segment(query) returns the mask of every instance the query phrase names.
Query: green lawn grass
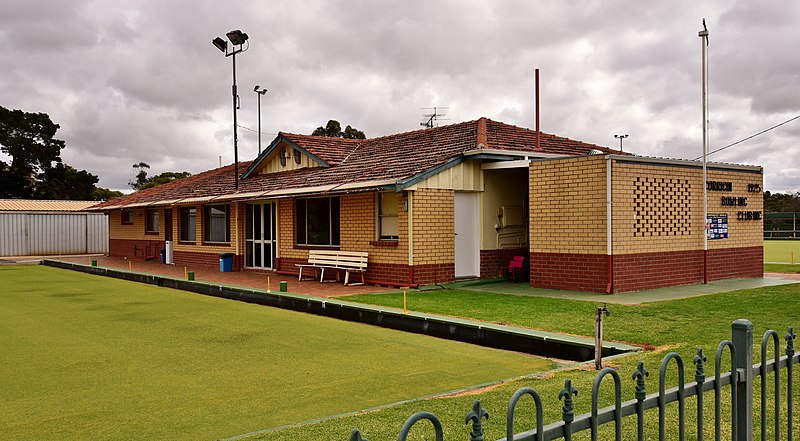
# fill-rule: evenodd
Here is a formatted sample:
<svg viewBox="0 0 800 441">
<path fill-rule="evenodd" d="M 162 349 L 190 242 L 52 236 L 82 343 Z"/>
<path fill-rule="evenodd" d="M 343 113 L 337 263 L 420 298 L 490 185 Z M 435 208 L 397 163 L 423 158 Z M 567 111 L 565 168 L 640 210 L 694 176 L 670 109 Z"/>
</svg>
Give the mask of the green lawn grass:
<svg viewBox="0 0 800 441">
<path fill-rule="evenodd" d="M 800 263 L 800 240 L 764 240 L 764 262 L 789 263 Z"/>
<path fill-rule="evenodd" d="M 800 284 L 794 284 L 709 295 L 665 302 L 657 302 L 634 306 L 610 305 L 611 316 L 606 319 L 605 338 L 649 345 L 651 350 L 614 359 L 610 363 L 619 368 L 623 386 L 623 400 L 633 399 L 632 375 L 638 361 L 643 361 L 650 374 L 647 384 L 648 394 L 658 390 L 658 368 L 666 352 L 677 351 L 683 359 L 687 381 L 694 377 L 692 361 L 698 347 L 702 347 L 707 357 L 706 374 L 713 377 L 715 352 L 720 340 L 731 338 L 731 322 L 739 318 L 749 318 L 754 324 L 755 356 L 758 363 L 761 336 L 768 329 L 776 329 L 782 337 L 788 326 L 800 326 Z M 442 398 L 408 404 L 363 415 L 353 416 L 289 429 L 247 439 L 285 441 L 301 439 L 347 440 L 347 431 L 356 426 L 372 441 L 396 439 L 404 420 L 417 411 L 431 411 L 442 420 L 447 439 L 468 439 L 468 428 L 462 423 L 474 399 L 479 399 L 492 415 L 485 425 L 487 441 L 505 437 L 505 411 L 512 392 L 523 386 L 532 386 L 541 394 L 544 404 L 545 424 L 561 419 L 561 403 L 557 397 L 567 377 L 580 392 L 575 399 L 577 413 L 589 412 L 591 388 L 596 372 L 584 369 L 569 369 L 544 378 L 519 380 L 475 395 Z M 408 309 L 513 324 L 550 331 L 565 332 L 587 336 L 593 335 L 595 303 L 588 302 L 456 290 L 409 293 Z M 393 307 L 402 307 L 402 295 L 392 294 L 347 296 L 346 300 Z M 713 394 L 706 394 L 706 439 L 713 437 Z M 531 429 L 532 407 L 519 409 L 522 417 L 517 420 L 517 431 Z M 646 439 L 657 439 L 657 412 L 648 412 Z M 687 401 L 688 435 L 692 440 L 694 415 L 694 398 Z M 609 380 L 601 389 L 601 406 L 610 405 L 613 395 Z M 635 438 L 635 419 L 625 418 L 623 439 Z M 676 384 L 675 364 L 668 369 L 667 386 Z M 409 439 L 432 439 L 429 425 L 423 424 L 425 433 Z M 608 425 L 601 430 L 600 439 L 613 439 Z M 674 421 L 678 416 L 672 404 L 667 421 Z M 800 417 L 800 410 L 794 406 L 795 421 Z M 800 397 L 800 391 L 795 387 L 795 403 Z M 795 368 L 795 383 L 800 377 Z M 782 389 L 786 391 L 784 372 Z M 723 370 L 730 366 L 725 360 Z M 574 439 L 589 439 L 582 435 Z"/>
<path fill-rule="evenodd" d="M 800 273 L 800 264 L 764 264 L 764 271 L 768 272 L 787 273 Z"/>
<path fill-rule="evenodd" d="M 3 405 L 0 414 L 0 438 L 17 440 L 122 439 L 216 439 L 306 420 L 358 410 L 551 368 L 553 363 L 539 358 L 299 313 L 45 267 L 33 266 L 0 266 L 0 322 L 0 395 Z"/>
</svg>

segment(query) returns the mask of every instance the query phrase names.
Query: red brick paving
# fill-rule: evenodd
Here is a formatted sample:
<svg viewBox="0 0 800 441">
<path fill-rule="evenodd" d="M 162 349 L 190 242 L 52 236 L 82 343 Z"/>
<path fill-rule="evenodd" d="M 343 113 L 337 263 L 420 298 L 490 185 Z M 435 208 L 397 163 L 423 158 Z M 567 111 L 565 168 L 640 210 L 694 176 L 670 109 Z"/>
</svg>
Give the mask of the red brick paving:
<svg viewBox="0 0 800 441">
<path fill-rule="evenodd" d="M 223 273 L 212 269 L 200 267 L 185 267 L 181 265 L 166 265 L 156 261 L 130 260 L 101 256 L 79 256 L 75 257 L 60 257 L 50 259 L 82 264 L 91 265 L 91 260 L 96 259 L 98 267 L 103 267 L 127 270 L 130 263 L 130 269 L 135 272 L 153 274 L 183 279 L 185 270 L 195 272 L 195 280 L 244 287 L 266 290 L 269 278 L 271 290 L 277 292 L 279 288 L 279 281 L 288 281 L 288 293 L 316 296 L 324 298 L 347 295 L 391 291 L 391 288 L 370 285 L 358 286 L 345 286 L 341 283 L 329 282 L 322 283 L 310 280 L 298 281 L 296 276 L 277 274 L 271 271 L 248 271 Z"/>
</svg>

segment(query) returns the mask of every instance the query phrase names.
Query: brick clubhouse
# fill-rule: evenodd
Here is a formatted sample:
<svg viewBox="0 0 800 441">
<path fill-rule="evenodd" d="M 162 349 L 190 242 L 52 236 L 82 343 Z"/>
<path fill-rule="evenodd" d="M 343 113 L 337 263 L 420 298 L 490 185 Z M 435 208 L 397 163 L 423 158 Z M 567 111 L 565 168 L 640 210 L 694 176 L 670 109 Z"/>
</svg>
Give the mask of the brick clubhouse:
<svg viewBox="0 0 800 441">
<path fill-rule="evenodd" d="M 414 286 L 452 281 L 457 278 L 494 277 L 504 273 L 509 260 L 523 255 L 530 286 L 613 293 L 733 278 L 763 276 L 762 215 L 763 169 L 757 166 L 709 163 L 707 183 L 703 182 L 701 162 L 643 157 L 542 132 L 518 127 L 483 118 L 473 121 L 362 140 L 280 133 L 254 161 L 244 162 L 237 192 L 232 164 L 96 205 L 91 210 L 107 212 L 110 228 L 110 256 L 155 259 L 168 240 L 175 264 L 218 266 L 219 253 L 232 253 L 234 271 L 272 270 L 295 275 L 311 249 L 368 252 L 367 282 L 401 286 Z M 704 219 L 704 189 L 708 203 Z"/>
</svg>

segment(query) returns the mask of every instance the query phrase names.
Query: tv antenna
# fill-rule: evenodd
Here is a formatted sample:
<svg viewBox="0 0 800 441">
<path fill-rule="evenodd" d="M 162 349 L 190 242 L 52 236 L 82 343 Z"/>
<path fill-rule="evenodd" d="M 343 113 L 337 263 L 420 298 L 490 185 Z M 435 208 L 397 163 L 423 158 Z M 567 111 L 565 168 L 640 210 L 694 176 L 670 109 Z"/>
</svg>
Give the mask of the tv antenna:
<svg viewBox="0 0 800 441">
<path fill-rule="evenodd" d="M 425 119 L 419 125 L 428 128 L 438 127 L 438 120 L 448 120 L 442 116 L 446 115 L 440 110 L 449 110 L 449 107 L 429 107 L 427 108 L 420 108 L 423 110 L 432 111 L 432 113 L 426 113 L 423 115 Z"/>
</svg>

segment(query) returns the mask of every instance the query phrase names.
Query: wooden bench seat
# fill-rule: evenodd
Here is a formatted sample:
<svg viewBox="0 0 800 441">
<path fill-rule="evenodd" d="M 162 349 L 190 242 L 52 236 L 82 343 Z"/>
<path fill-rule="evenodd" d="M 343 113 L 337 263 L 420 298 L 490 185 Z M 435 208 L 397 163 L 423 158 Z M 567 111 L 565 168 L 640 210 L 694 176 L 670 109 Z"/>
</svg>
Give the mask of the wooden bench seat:
<svg viewBox="0 0 800 441">
<path fill-rule="evenodd" d="M 302 280 L 304 268 L 312 268 L 319 271 L 319 278 L 321 283 L 324 279 L 325 269 L 332 269 L 336 271 L 337 281 L 339 281 L 339 271 L 345 271 L 344 285 L 364 285 L 364 273 L 367 268 L 368 256 L 368 252 L 362 252 L 331 250 L 309 250 L 308 264 L 295 264 L 300 270 L 298 280 Z M 349 283 L 350 272 L 359 272 L 361 275 L 361 283 Z"/>
</svg>

